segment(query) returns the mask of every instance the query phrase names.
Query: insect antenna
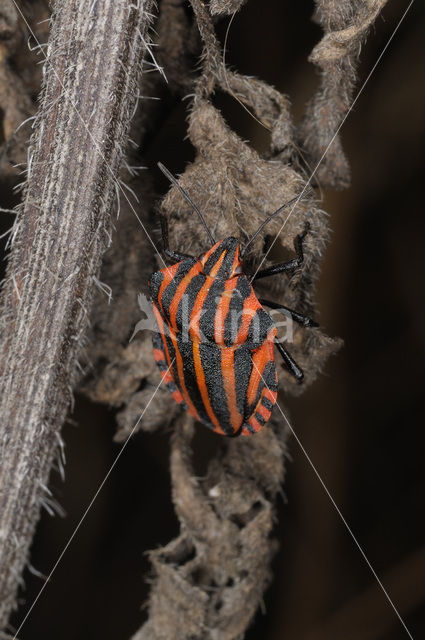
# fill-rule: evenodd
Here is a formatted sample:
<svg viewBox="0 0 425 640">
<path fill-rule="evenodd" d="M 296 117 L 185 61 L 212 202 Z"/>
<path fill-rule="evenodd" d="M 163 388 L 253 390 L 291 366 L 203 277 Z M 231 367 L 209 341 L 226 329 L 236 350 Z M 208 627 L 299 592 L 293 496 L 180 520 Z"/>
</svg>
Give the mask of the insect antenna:
<svg viewBox="0 0 425 640">
<path fill-rule="evenodd" d="M 313 189 L 309 189 L 308 191 L 297 196 L 290 200 L 280 207 L 273 213 L 264 220 L 259 227 L 249 239 L 246 244 L 243 248 L 240 253 L 242 258 L 245 253 L 247 248 L 259 234 L 268 223 L 275 217 L 279 214 L 286 208 L 299 201 L 300 199 L 308 196 Z"/>
<path fill-rule="evenodd" d="M 189 196 L 170 172 L 161 162 L 158 162 L 157 165 L 162 172 L 179 190 L 183 196 L 189 203 L 198 215 L 202 223 L 212 245 L 214 245 L 215 241 L 213 236 L 207 225 L 205 220 L 201 212 Z"/>
</svg>

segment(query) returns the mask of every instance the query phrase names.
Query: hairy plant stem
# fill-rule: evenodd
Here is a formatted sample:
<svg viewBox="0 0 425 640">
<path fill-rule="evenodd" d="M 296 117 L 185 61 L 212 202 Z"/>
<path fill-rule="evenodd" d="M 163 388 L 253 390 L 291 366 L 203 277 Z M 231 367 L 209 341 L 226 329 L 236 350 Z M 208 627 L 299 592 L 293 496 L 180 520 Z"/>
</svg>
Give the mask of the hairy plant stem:
<svg viewBox="0 0 425 640">
<path fill-rule="evenodd" d="M 83 0 L 56 0 L 41 101 L 29 152 L 28 171 L 24 201 L 15 226 L 8 268 L 1 299 L 0 392 L 0 627 L 4 627 L 16 600 L 16 593 L 44 496 L 48 503 L 47 481 L 60 439 L 60 429 L 70 405 L 78 355 L 88 322 L 88 312 L 103 253 L 108 243 L 111 210 L 117 177 L 131 117 L 134 110 L 141 59 L 145 50 L 152 0 L 141 0 L 132 4 L 122 0 L 99 0 L 94 3 Z"/>
</svg>

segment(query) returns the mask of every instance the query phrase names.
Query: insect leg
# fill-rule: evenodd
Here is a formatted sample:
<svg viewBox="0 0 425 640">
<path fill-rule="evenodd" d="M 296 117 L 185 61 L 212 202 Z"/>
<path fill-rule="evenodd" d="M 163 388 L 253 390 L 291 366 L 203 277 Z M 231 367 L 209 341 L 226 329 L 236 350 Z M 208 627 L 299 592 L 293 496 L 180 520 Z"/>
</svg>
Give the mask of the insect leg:
<svg viewBox="0 0 425 640">
<path fill-rule="evenodd" d="M 309 222 L 308 224 L 307 222 L 303 233 L 296 237 L 294 243 L 294 247 L 297 254 L 297 257 L 291 260 L 271 266 L 257 272 L 253 278 L 253 282 L 261 278 L 292 270 L 302 265 L 304 259 L 303 250 L 303 241 L 310 228 Z"/>
<path fill-rule="evenodd" d="M 263 299 L 259 299 L 260 304 L 281 311 L 284 316 L 290 317 L 294 321 L 300 324 L 305 327 L 317 327 L 320 325 L 312 319 L 307 316 L 278 303 L 270 301 Z"/>
<path fill-rule="evenodd" d="M 177 262 L 181 261 L 188 258 L 193 258 L 190 255 L 174 251 L 169 248 L 168 223 L 166 216 L 160 211 L 160 215 L 162 238 L 163 248 L 166 255 Z"/>
<path fill-rule="evenodd" d="M 289 371 L 299 383 L 303 381 L 304 375 L 301 369 L 293 359 L 292 357 L 282 344 L 276 340 L 275 343 L 277 348 L 281 355 L 286 367 Z"/>
</svg>

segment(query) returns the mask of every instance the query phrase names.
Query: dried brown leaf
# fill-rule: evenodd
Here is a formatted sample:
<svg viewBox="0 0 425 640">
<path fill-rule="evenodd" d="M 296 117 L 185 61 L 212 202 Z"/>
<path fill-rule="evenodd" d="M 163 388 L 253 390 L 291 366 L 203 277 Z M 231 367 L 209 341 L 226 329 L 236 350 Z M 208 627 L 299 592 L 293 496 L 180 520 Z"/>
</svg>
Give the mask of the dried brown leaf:
<svg viewBox="0 0 425 640">
<path fill-rule="evenodd" d="M 152 590 L 149 603 L 150 619 L 132 640 L 188 640 L 192 638 L 232 640 L 241 637 L 255 614 L 265 588 L 271 579 L 270 561 L 277 547 L 269 539 L 273 525 L 275 496 L 279 492 L 284 473 L 283 462 L 285 447 L 280 425 L 280 437 L 276 436 L 272 428 L 263 430 L 255 439 L 249 438 L 227 443 L 222 453 L 212 461 L 204 480 L 196 479 L 192 465 L 191 443 L 193 428 L 188 419 L 184 419 L 177 424 L 172 441 L 171 465 L 174 504 L 182 526 L 181 535 L 165 547 L 150 553 L 157 578 Z"/>
<path fill-rule="evenodd" d="M 349 183 L 350 174 L 348 162 L 343 152 L 338 130 L 351 105 L 356 76 L 356 71 L 359 52 L 372 24 L 385 4 L 387 0 L 368 0 L 364 2 L 353 0 L 316 0 L 316 20 L 323 27 L 324 37 L 313 50 L 309 59 L 319 68 L 321 75 L 320 88 L 309 102 L 301 132 L 301 138 L 314 166 L 318 165 L 316 176 L 323 186 L 346 187 Z"/>
</svg>

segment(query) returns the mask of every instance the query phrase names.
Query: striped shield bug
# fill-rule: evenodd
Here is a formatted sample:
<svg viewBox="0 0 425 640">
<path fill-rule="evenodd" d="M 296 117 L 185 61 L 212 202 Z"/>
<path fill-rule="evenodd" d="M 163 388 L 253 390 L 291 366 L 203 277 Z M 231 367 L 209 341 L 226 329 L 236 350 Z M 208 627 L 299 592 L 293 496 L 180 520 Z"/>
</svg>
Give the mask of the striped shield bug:
<svg viewBox="0 0 425 640">
<path fill-rule="evenodd" d="M 295 198 L 281 207 L 264 221 L 242 249 L 237 239 L 231 236 L 216 243 L 199 209 L 167 169 L 159 162 L 158 167 L 178 189 L 196 212 L 210 240 L 211 248 L 197 258 L 171 250 L 169 246 L 167 218 L 161 214 L 162 237 L 165 254 L 176 263 L 154 273 L 149 284 L 157 326 L 153 336 L 154 356 L 165 384 L 177 402 L 198 420 L 217 433 L 229 436 L 250 435 L 260 430 L 268 421 L 277 398 L 278 382 L 274 351 L 275 344 L 282 357 L 284 364 L 297 381 L 302 381 L 303 372 L 276 337 L 277 329 L 270 315 L 263 307 L 276 308 L 305 327 L 319 326 L 313 320 L 284 306 L 257 298 L 251 282 L 264 277 L 294 270 L 303 263 L 303 240 L 309 227 L 295 239 L 296 258 L 258 271 L 250 280 L 244 272 L 243 257 L 247 247 L 270 220 L 299 199 Z"/>
</svg>

